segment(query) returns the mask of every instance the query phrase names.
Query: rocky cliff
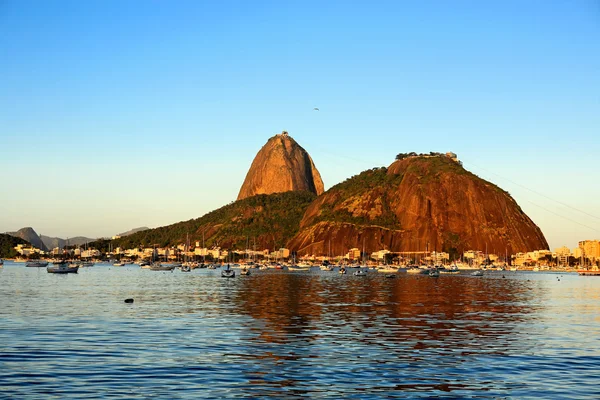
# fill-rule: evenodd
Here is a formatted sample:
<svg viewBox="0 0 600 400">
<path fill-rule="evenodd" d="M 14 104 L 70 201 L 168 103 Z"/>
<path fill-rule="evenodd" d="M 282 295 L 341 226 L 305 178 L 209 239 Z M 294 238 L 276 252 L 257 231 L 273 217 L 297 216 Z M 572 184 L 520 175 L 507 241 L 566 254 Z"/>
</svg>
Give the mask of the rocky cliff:
<svg viewBox="0 0 600 400">
<path fill-rule="evenodd" d="M 291 191 L 307 191 L 319 195 L 325 190 L 320 175 L 308 153 L 291 137 L 285 131 L 283 133 L 270 138 L 257 154 L 253 161 L 238 195 L 239 200 L 259 194 L 267 194 Z"/>
<path fill-rule="evenodd" d="M 444 251 L 456 254 L 471 249 L 500 254 L 549 248 L 541 231 L 523 211 L 507 192 L 467 171 L 457 162 L 444 156 L 432 157 L 412 157 L 396 161 L 387 168 L 378 168 L 366 171 L 333 187 L 315 200 L 308 208 L 301 222 L 300 231 L 288 244 L 289 248 L 302 254 L 328 254 L 330 245 L 332 255 L 340 255 L 355 247 L 369 252 L 385 249 L 395 252 L 402 251 Z"/>
</svg>

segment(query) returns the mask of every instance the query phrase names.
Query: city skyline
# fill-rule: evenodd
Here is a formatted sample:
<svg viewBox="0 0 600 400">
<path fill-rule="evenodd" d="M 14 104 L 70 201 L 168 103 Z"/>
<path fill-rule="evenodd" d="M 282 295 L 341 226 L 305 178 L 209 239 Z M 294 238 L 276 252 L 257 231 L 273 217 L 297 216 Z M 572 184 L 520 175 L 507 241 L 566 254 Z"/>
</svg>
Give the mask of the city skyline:
<svg viewBox="0 0 600 400">
<path fill-rule="evenodd" d="M 308 151 L 321 174 L 326 189 L 368 168 L 391 165 L 395 155 L 402 152 L 453 151 L 470 171 L 508 191 L 543 232 L 552 249 L 565 245 L 573 249 L 579 241 L 600 238 L 600 190 L 596 177 L 600 118 L 598 97 L 600 58 L 600 6 L 593 1 L 568 4 L 506 2 L 499 4 L 424 2 L 360 4 L 306 2 L 299 4 L 225 2 L 216 4 L 181 2 L 175 7 L 160 3 L 85 3 L 52 1 L 43 3 L 5 2 L 0 7 L 3 34 L 0 38 L 0 52 L 5 55 L 0 71 L 4 79 L 0 100 L 0 136 L 2 184 L 0 231 L 15 231 L 28 225 L 46 236 L 110 236 L 140 226 L 158 227 L 201 216 L 234 200 L 256 153 L 269 137 L 285 129 Z"/>
</svg>

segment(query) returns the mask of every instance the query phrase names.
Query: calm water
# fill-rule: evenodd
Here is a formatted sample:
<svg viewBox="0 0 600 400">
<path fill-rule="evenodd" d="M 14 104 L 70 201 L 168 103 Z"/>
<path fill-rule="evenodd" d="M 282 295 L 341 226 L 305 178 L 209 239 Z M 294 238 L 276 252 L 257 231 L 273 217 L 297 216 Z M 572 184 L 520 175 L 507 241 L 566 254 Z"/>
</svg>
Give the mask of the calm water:
<svg viewBox="0 0 600 400">
<path fill-rule="evenodd" d="M 600 278 L 563 274 L 497 272 L 482 278 L 467 276 L 420 277 L 403 275 L 394 280 L 375 273 L 366 278 L 330 273 L 301 273 L 263 272 L 230 280 L 220 278 L 219 271 L 157 272 L 131 267 L 96 266 L 79 270 L 79 274 L 62 276 L 8 262 L 0 272 L 0 398 L 215 398 L 248 397 L 366 398 L 381 397 L 516 398 L 600 398 Z M 135 304 L 124 304 L 124 298 L 134 297 Z"/>
</svg>

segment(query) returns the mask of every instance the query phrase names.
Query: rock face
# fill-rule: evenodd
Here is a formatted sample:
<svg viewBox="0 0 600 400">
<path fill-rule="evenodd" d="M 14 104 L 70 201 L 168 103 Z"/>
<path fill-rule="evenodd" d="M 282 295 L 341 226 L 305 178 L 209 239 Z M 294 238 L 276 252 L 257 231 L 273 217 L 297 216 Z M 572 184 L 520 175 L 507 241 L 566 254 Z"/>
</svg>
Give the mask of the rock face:
<svg viewBox="0 0 600 400">
<path fill-rule="evenodd" d="M 28 242 L 36 248 L 40 249 L 47 252 L 48 249 L 33 228 L 29 227 L 24 227 L 26 228 L 22 228 L 16 232 L 8 232 L 9 235 L 20 238 Z"/>
<path fill-rule="evenodd" d="M 319 197 L 309 206 L 302 220 L 299 232 L 288 244 L 288 248 L 302 254 L 328 254 L 330 245 L 332 256 L 344 254 L 353 247 L 370 252 L 386 249 L 393 252 L 442 251 L 459 254 L 467 250 L 479 250 L 499 254 L 546 249 L 548 245 L 541 231 L 523 211 L 507 192 L 467 171 L 457 162 L 445 156 L 431 157 L 412 157 L 396 161 L 387 168 L 378 168 L 366 171 L 335 186 Z"/>
<path fill-rule="evenodd" d="M 320 195 L 324 190 L 322 179 L 310 156 L 286 131 L 270 138 L 257 154 L 247 174 L 238 196 L 239 200 L 259 194 L 267 194 L 291 191 L 307 191 Z"/>
</svg>

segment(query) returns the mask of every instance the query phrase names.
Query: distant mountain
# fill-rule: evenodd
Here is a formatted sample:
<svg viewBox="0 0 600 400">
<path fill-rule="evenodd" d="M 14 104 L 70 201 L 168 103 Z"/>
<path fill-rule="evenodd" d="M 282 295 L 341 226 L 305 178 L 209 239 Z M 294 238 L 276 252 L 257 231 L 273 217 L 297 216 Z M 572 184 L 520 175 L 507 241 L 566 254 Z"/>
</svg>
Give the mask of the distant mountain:
<svg viewBox="0 0 600 400">
<path fill-rule="evenodd" d="M 26 228 L 22 228 L 16 232 L 7 232 L 7 234 L 16 237 L 20 238 L 26 241 L 35 247 L 45 251 L 49 250 L 38 235 L 33 228 L 29 227 L 24 227 Z"/>
<path fill-rule="evenodd" d="M 122 233 L 117 234 L 116 236 L 124 237 L 139 232 L 151 229 L 147 227 L 138 227 Z"/>
<path fill-rule="evenodd" d="M 57 247 L 61 248 L 67 245 L 72 246 L 80 246 L 93 241 L 97 239 L 94 239 L 80 236 L 71 238 L 67 240 L 61 238 L 55 237 L 50 237 L 42 235 L 41 239 L 47 248 L 51 250 Z"/>
<path fill-rule="evenodd" d="M 23 239 L 19 237 L 13 236 L 9 234 L 0 234 L 0 258 L 13 258 L 17 256 L 17 252 L 13 248 L 19 244 L 23 244 L 28 245 L 29 243 Z"/>
</svg>

